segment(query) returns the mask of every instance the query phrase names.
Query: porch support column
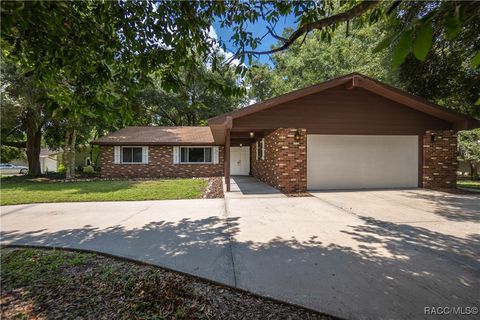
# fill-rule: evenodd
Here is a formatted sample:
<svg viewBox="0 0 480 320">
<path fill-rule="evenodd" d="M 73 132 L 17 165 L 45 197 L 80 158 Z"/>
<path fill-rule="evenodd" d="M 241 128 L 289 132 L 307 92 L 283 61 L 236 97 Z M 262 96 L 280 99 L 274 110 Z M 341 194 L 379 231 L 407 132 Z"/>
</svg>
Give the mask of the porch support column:
<svg viewBox="0 0 480 320">
<path fill-rule="evenodd" d="M 231 116 L 227 116 L 225 121 L 223 125 L 224 125 L 225 131 L 225 146 L 224 150 L 225 154 L 224 159 L 224 170 L 226 187 L 226 191 L 230 193 L 230 149 L 231 129 L 233 125 L 232 117 Z"/>
<path fill-rule="evenodd" d="M 230 192 L 230 132 L 230 128 L 227 128 L 226 132 L 225 141 L 225 163 L 224 161 L 225 168 L 224 170 L 225 174 L 225 178 L 226 188 L 227 192 Z"/>
</svg>

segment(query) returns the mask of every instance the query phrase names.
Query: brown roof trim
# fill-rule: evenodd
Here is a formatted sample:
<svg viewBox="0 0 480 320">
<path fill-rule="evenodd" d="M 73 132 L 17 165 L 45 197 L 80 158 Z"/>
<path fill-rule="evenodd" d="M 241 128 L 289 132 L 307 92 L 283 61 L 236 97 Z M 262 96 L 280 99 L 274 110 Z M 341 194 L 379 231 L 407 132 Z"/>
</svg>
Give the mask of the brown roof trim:
<svg viewBox="0 0 480 320">
<path fill-rule="evenodd" d="M 351 89 L 359 87 L 414 109 L 431 115 L 438 118 L 454 123 L 457 130 L 476 128 L 480 126 L 480 120 L 475 119 L 457 112 L 433 103 L 421 97 L 409 93 L 374 79 L 355 72 L 344 76 L 278 96 L 213 118 L 208 120 L 209 126 L 218 125 L 226 121 L 225 117 L 229 116 L 233 119 L 245 116 L 254 113 L 297 99 L 329 89 L 341 85 L 347 85 L 347 89 Z"/>
<path fill-rule="evenodd" d="M 178 142 L 155 142 L 157 143 L 149 142 L 135 142 L 131 143 L 125 142 L 109 142 L 94 141 L 90 142 L 91 145 L 108 146 L 221 146 L 224 144 L 218 143 L 198 143 Z"/>
</svg>

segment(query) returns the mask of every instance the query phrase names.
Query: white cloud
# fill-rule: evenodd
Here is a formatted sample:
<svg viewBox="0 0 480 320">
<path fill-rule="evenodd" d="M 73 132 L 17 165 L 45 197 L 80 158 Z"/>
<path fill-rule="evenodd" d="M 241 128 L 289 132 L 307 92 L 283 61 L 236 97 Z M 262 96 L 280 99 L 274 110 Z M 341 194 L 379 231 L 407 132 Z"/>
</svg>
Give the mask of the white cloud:
<svg viewBox="0 0 480 320">
<path fill-rule="evenodd" d="M 209 36 L 212 38 L 216 40 L 218 40 L 218 37 L 216 32 L 213 26 L 210 26 L 209 32 Z"/>
<path fill-rule="evenodd" d="M 213 39 L 215 39 L 216 43 L 215 44 L 215 48 L 219 48 L 218 49 L 225 57 L 225 61 L 229 61 L 234 55 L 232 52 L 228 51 L 224 51 L 222 47 L 220 47 L 218 43 L 219 41 L 216 31 L 213 26 L 210 26 L 209 33 L 209 37 Z M 233 65 L 237 66 L 241 64 L 240 60 L 238 59 L 234 59 L 229 62 Z"/>
</svg>

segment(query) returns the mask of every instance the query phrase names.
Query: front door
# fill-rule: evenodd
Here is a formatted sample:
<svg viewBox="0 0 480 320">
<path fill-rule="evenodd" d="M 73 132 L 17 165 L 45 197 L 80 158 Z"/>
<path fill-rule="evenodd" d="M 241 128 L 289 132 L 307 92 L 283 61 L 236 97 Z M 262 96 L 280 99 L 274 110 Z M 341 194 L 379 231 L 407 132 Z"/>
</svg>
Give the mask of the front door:
<svg viewBox="0 0 480 320">
<path fill-rule="evenodd" d="M 249 175 L 250 167 L 250 146 L 243 146 L 241 147 L 230 147 L 230 175 Z"/>
</svg>

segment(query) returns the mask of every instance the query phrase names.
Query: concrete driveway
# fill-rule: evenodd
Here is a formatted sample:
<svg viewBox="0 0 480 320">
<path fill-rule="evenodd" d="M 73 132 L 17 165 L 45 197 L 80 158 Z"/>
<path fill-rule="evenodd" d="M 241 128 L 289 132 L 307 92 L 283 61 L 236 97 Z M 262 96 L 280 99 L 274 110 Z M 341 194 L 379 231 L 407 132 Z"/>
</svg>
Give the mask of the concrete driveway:
<svg viewBox="0 0 480 320">
<path fill-rule="evenodd" d="M 322 312 L 349 319 L 425 319 L 424 306 L 478 306 L 480 295 L 480 195 L 455 195 L 423 190 L 334 192 L 313 193 L 314 197 L 289 198 L 262 190 L 257 181 L 238 181 L 239 189 L 224 199 L 161 201 L 21 205 L 1 207 L 2 243 L 63 246 L 96 250 L 146 261 L 203 277 L 263 295 L 305 306 Z"/>
</svg>

